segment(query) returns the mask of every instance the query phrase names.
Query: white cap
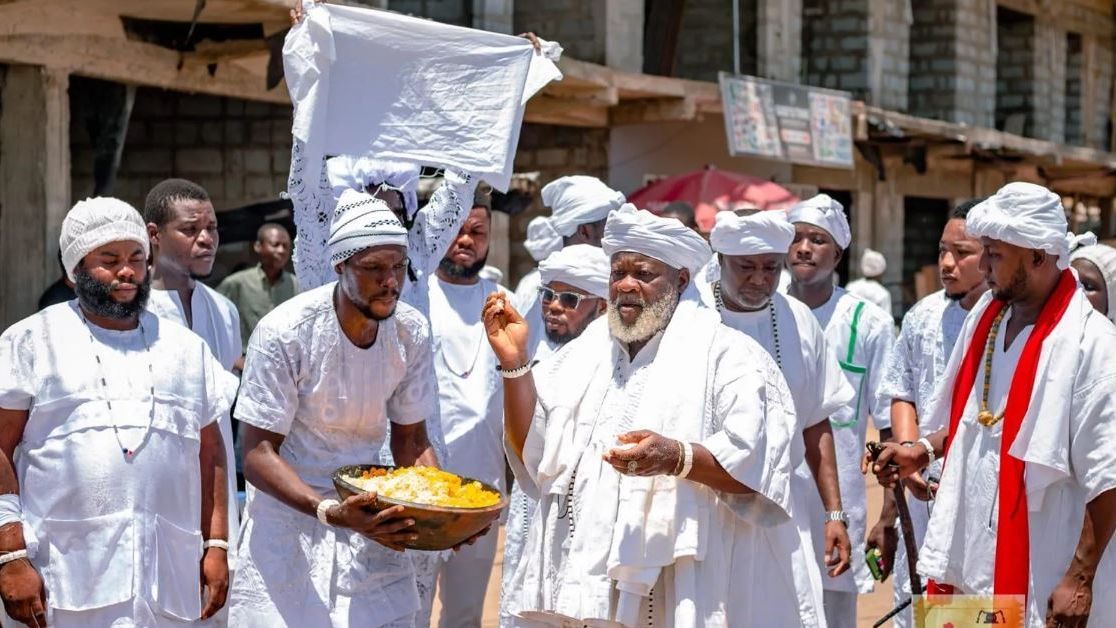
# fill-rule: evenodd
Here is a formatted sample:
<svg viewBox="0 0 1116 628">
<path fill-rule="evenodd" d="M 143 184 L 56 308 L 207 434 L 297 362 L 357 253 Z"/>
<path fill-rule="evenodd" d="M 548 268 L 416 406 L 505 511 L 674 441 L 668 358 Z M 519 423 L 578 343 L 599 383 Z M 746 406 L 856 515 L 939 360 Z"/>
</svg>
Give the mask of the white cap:
<svg viewBox="0 0 1116 628">
<path fill-rule="evenodd" d="M 150 244 L 146 225 L 137 210 L 122 200 L 110 197 L 96 197 L 83 200 L 74 205 L 63 221 L 59 241 L 62 258 L 68 278 L 74 282 L 74 270 L 85 256 L 99 247 L 112 242 L 131 241 L 141 244 L 146 257 L 150 255 Z"/>
<path fill-rule="evenodd" d="M 619 252 L 634 252 L 659 260 L 676 269 L 688 269 L 692 278 L 711 259 L 712 252 L 703 238 L 676 219 L 659 217 L 646 210 L 638 210 L 633 204 L 624 204 L 621 208 L 609 215 L 602 241 L 602 248 L 609 257 Z"/>
<path fill-rule="evenodd" d="M 716 214 L 715 225 L 710 235 L 710 243 L 714 251 L 726 255 L 734 256 L 755 255 L 774 253 L 786 254 L 794 238 L 795 230 L 783 210 L 774 209 L 760 211 L 740 217 L 731 211 L 721 211 Z"/>
<path fill-rule="evenodd" d="M 365 192 L 348 189 L 342 193 L 332 222 L 328 244 L 328 251 L 331 265 L 336 265 L 368 247 L 381 245 L 396 245 L 406 247 L 408 242 L 406 229 L 385 202 Z"/>
<path fill-rule="evenodd" d="M 870 248 L 866 248 L 862 255 L 860 268 L 863 276 L 871 278 L 880 276 L 884 274 L 887 266 L 886 259 L 883 254 Z"/>
<path fill-rule="evenodd" d="M 602 249 L 588 244 L 579 244 L 565 247 L 551 255 L 538 265 L 543 285 L 556 281 L 568 284 L 595 296 L 607 299 L 609 294 L 611 267 L 610 261 Z"/>
<path fill-rule="evenodd" d="M 838 246 L 842 249 L 847 249 L 851 241 L 851 231 L 842 205 L 838 202 L 825 194 L 820 194 L 794 205 L 788 212 L 788 219 L 793 223 L 807 223 L 826 230 L 833 238 Z"/>
</svg>

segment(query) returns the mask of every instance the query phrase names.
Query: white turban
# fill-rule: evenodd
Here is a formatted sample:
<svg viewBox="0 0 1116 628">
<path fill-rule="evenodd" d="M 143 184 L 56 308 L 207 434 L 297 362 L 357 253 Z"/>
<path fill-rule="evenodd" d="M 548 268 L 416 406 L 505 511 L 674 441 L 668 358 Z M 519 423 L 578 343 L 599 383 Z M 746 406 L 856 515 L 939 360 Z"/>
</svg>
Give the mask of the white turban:
<svg viewBox="0 0 1116 628">
<path fill-rule="evenodd" d="M 830 234 L 841 249 L 847 249 L 851 241 L 851 231 L 842 205 L 838 202 L 825 194 L 819 194 L 811 198 L 794 205 L 788 212 L 788 218 L 791 223 L 807 223 L 822 228 Z"/>
<path fill-rule="evenodd" d="M 110 197 L 95 197 L 78 202 L 67 214 L 62 224 L 59 242 L 62 259 L 68 278 L 74 282 L 74 270 L 85 256 L 99 247 L 112 242 L 132 241 L 141 245 L 146 257 L 150 254 L 149 238 L 145 222 L 136 209 L 122 200 Z"/>
<path fill-rule="evenodd" d="M 528 223 L 527 238 L 524 245 L 532 256 L 539 261 L 563 247 L 563 238 L 574 235 L 578 226 L 603 220 L 614 210 L 620 207 L 626 200 L 623 194 L 610 188 L 598 179 L 590 176 L 575 175 L 559 178 L 543 187 L 541 194 L 543 204 L 551 209 L 552 216 L 546 217 L 537 217 Z"/>
<path fill-rule="evenodd" d="M 1078 240 L 1076 236 L 1067 232 L 1068 225 L 1060 197 L 1044 187 L 1030 183 L 1016 182 L 1007 184 L 989 198 L 973 207 L 966 218 L 965 231 L 973 238 L 986 237 L 1020 247 L 1044 251 L 1059 258 L 1057 263 L 1059 270 L 1069 268 L 1069 251 Z"/>
<path fill-rule="evenodd" d="M 1074 251 L 1071 256 L 1071 261 L 1082 259 L 1091 262 L 1098 268 L 1107 287 L 1108 310 L 1107 315 L 1109 319 L 1116 321 L 1116 249 L 1110 246 L 1102 244 L 1095 244 L 1088 246 L 1084 246 Z"/>
<path fill-rule="evenodd" d="M 711 254 L 709 246 L 703 238 L 676 219 L 659 217 L 646 210 L 638 210 L 633 204 L 627 203 L 609 215 L 602 241 L 603 252 L 610 257 L 619 252 L 635 252 L 661 261 L 675 269 L 688 269 L 692 280 L 700 269 L 709 261 Z"/>
<path fill-rule="evenodd" d="M 716 213 L 715 224 L 710 235 L 710 243 L 714 251 L 725 255 L 736 256 L 768 254 L 772 253 L 787 254 L 796 232 L 783 210 L 763 210 L 748 215 L 740 216 L 731 211 L 721 211 Z"/>
<path fill-rule="evenodd" d="M 883 254 L 871 248 L 867 248 L 862 255 L 860 268 L 863 276 L 868 277 L 877 277 L 884 274 L 887 266 L 886 259 Z"/>
<path fill-rule="evenodd" d="M 331 225 L 328 249 L 331 265 L 337 265 L 357 253 L 370 247 L 382 245 L 395 245 L 404 247 L 408 245 L 407 231 L 397 217 L 382 200 L 376 198 L 365 192 L 349 189 L 342 193 Z"/>
<path fill-rule="evenodd" d="M 375 159 L 368 156 L 357 158 L 350 155 L 341 155 L 327 160 L 327 175 L 335 198 L 339 198 L 345 190 L 350 189 L 365 192 L 369 186 L 382 185 L 397 191 L 402 195 L 407 217 L 412 217 L 417 212 L 418 206 L 417 192 L 421 169 L 418 165 L 405 162 Z"/>
<path fill-rule="evenodd" d="M 611 269 L 610 261 L 601 248 L 586 244 L 567 246 L 551 255 L 538 265 L 543 285 L 556 281 L 568 284 L 595 296 L 608 299 Z"/>
</svg>

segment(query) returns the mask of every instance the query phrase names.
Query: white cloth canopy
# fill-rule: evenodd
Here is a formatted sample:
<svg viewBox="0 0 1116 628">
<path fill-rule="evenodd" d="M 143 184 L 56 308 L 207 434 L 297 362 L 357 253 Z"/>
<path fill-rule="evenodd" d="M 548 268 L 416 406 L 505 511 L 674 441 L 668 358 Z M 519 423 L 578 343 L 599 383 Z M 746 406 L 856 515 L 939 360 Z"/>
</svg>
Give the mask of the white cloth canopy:
<svg viewBox="0 0 1116 628">
<path fill-rule="evenodd" d="M 574 175 L 553 180 L 541 189 L 542 203 L 551 210 L 551 216 L 542 216 L 532 219 L 528 225 L 525 246 L 536 261 L 541 261 L 554 252 L 562 248 L 564 237 L 572 236 L 580 225 L 604 220 L 610 212 L 620 207 L 626 200 L 623 194 L 610 188 L 594 176 Z"/>
<path fill-rule="evenodd" d="M 307 7 L 304 19 L 287 34 L 283 54 L 286 79 L 295 108 L 292 134 L 307 146 L 304 158 L 317 165 L 324 155 L 373 154 L 379 158 L 449 166 L 473 173 L 501 191 L 508 188 L 525 102 L 547 83 L 562 76 L 552 60 L 561 50 L 550 43 L 544 49 L 550 56 L 540 54 L 523 38 L 454 26 L 386 11 L 315 3 Z"/>
<path fill-rule="evenodd" d="M 843 249 L 847 249 L 851 241 L 851 230 L 843 207 L 839 202 L 825 194 L 820 194 L 796 204 L 788 211 L 788 219 L 793 223 L 808 223 L 826 230 L 834 239 L 838 246 Z"/>
<path fill-rule="evenodd" d="M 710 243 L 714 251 L 721 254 L 733 256 L 755 255 L 775 253 L 786 254 L 794 238 L 795 230 L 784 211 L 780 210 L 765 210 L 742 216 L 730 211 L 717 212 L 714 228 L 710 234 Z"/>
<path fill-rule="evenodd" d="M 116 241 L 131 241 L 141 244 L 146 257 L 150 255 L 150 245 L 146 225 L 137 210 L 124 201 L 110 197 L 97 197 L 86 199 L 75 204 L 63 220 L 59 240 L 61 255 L 66 274 L 70 281 L 74 281 L 74 271 L 79 262 L 89 253 L 101 246 Z"/>
<path fill-rule="evenodd" d="M 618 252 L 635 252 L 658 260 L 675 269 L 688 269 L 692 280 L 698 272 L 709 260 L 712 254 L 708 244 L 702 237 L 676 219 L 659 217 L 646 210 L 638 210 L 633 204 L 625 203 L 621 208 L 611 213 L 606 224 L 602 244 L 605 254 L 611 256 Z"/>
<path fill-rule="evenodd" d="M 974 238 L 986 237 L 1023 248 L 1043 250 L 1052 255 L 1058 256 L 1058 268 L 1065 269 L 1069 267 L 1069 251 L 1078 239 L 1067 231 L 1068 225 L 1061 199 L 1058 195 L 1039 185 L 1022 182 L 1013 182 L 1004 186 L 993 195 L 972 208 L 967 216 L 965 225 L 967 234 Z"/>
<path fill-rule="evenodd" d="M 542 284 L 548 284 L 553 281 L 565 283 L 585 291 L 590 294 L 607 299 L 609 294 L 611 268 L 609 259 L 601 248 L 585 244 L 579 244 L 566 247 L 550 256 L 539 265 L 540 276 Z"/>
<path fill-rule="evenodd" d="M 1105 244 L 1097 244 L 1089 246 L 1084 246 L 1077 249 L 1071 254 L 1071 262 L 1080 259 L 1091 262 L 1098 268 L 1107 287 L 1108 316 L 1110 320 L 1116 321 L 1116 249 Z"/>
</svg>

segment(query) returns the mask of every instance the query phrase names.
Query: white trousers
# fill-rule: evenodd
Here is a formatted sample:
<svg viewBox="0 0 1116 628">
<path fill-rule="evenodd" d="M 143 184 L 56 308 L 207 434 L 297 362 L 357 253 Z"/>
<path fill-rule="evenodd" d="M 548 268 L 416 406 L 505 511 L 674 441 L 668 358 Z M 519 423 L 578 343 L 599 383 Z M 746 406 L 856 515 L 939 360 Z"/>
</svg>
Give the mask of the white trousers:
<svg viewBox="0 0 1116 628">
<path fill-rule="evenodd" d="M 439 628 L 475 628 L 481 624 L 487 587 L 494 561 L 498 535 L 495 526 L 489 533 L 477 540 L 473 545 L 463 547 L 441 565 L 438 580 L 438 598 L 441 605 Z"/>
<path fill-rule="evenodd" d="M 823 594 L 825 615 L 828 628 L 857 628 L 857 593 L 825 590 Z"/>
</svg>

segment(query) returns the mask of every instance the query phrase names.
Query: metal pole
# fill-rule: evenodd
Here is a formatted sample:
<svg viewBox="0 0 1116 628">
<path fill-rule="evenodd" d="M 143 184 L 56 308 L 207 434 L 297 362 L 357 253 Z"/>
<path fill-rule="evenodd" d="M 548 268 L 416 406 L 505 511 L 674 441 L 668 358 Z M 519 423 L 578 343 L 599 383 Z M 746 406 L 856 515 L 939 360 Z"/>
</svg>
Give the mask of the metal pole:
<svg viewBox="0 0 1116 628">
<path fill-rule="evenodd" d="M 733 52 L 733 70 L 735 75 L 740 75 L 740 17 L 739 0 L 733 0 L 732 7 Z"/>
</svg>

